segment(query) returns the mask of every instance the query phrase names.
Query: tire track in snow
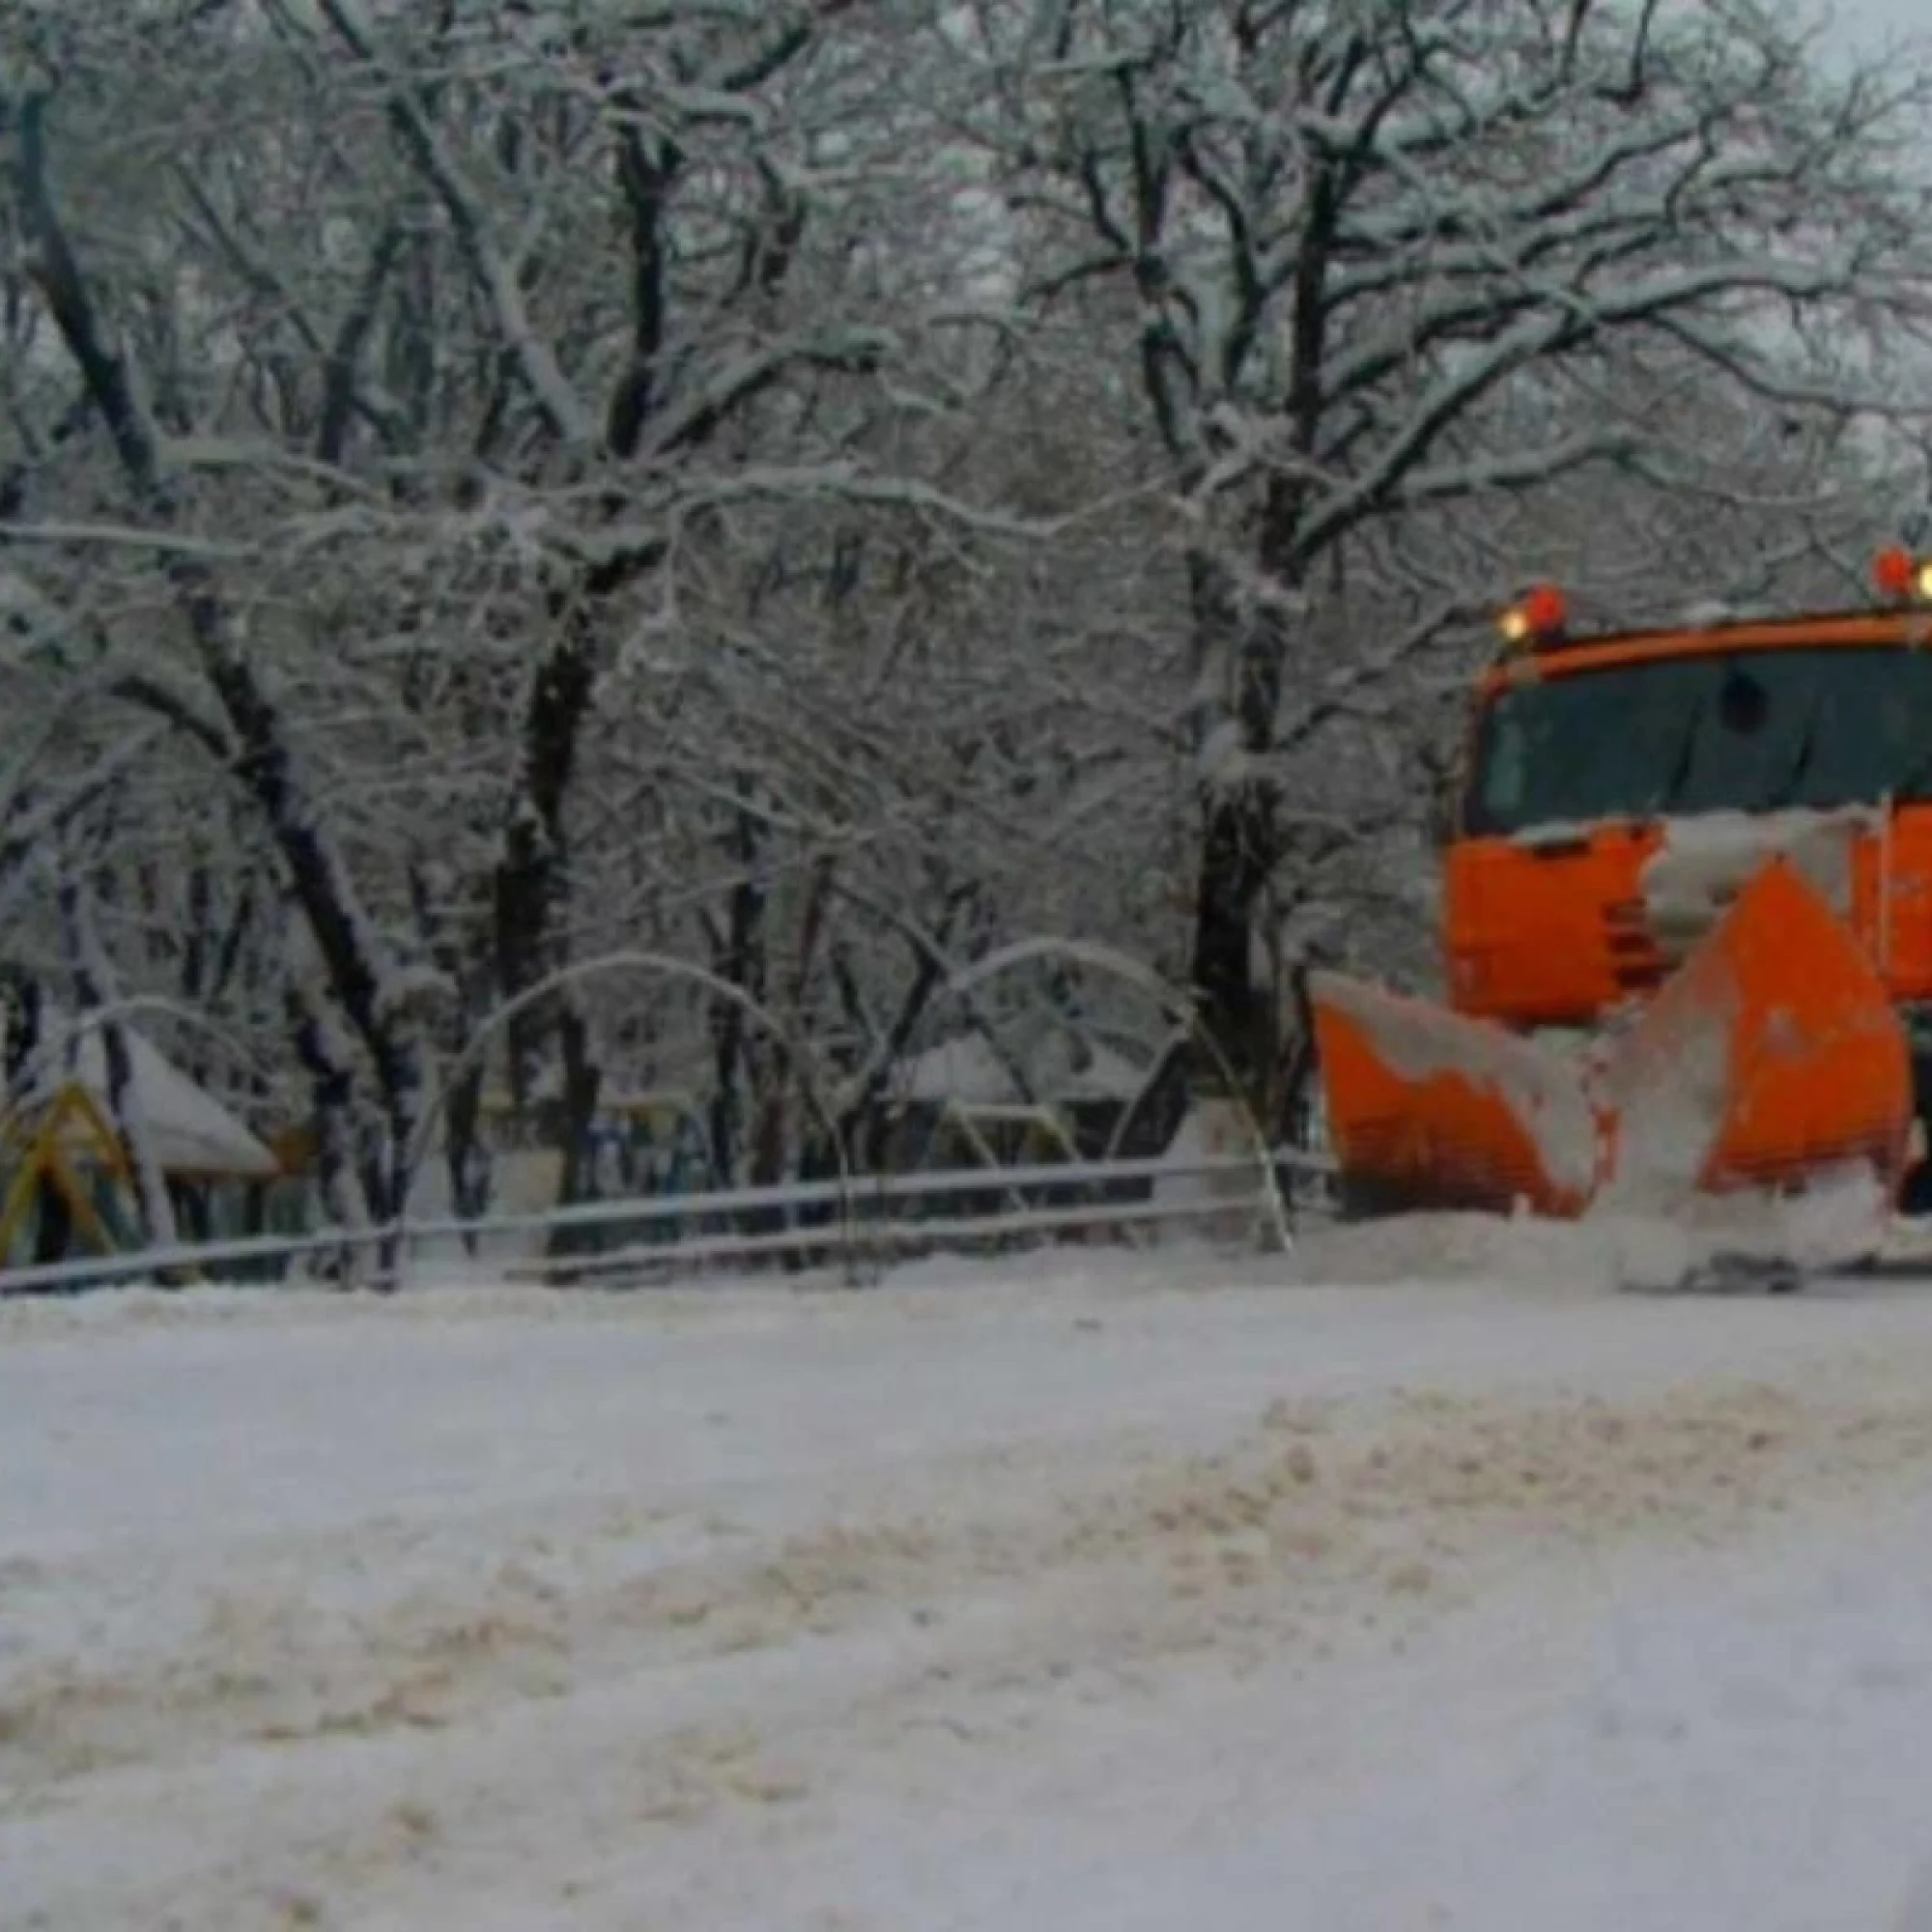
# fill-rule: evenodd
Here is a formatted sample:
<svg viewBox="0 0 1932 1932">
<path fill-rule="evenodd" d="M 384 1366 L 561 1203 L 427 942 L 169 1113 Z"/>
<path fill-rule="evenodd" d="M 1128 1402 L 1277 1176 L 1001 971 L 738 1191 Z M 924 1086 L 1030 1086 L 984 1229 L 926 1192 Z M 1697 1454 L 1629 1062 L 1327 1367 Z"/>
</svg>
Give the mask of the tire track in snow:
<svg viewBox="0 0 1932 1932">
<path fill-rule="evenodd" d="M 1183 1663 L 1239 1674 L 1284 1657 L 1310 1670 L 1358 1646 L 1397 1646 L 1530 1567 L 1642 1545 L 1719 1545 L 1932 1469 L 1932 1345 L 1852 1350 L 1835 1321 L 1809 1350 L 1748 1376 L 1620 1392 L 1446 1393 L 1424 1384 L 1318 1400 L 1299 1395 L 1292 1362 L 1273 1401 L 1187 1391 L 1180 1417 L 1198 1446 L 1181 1454 L 1161 1429 L 1099 1423 L 1068 1441 L 941 1456 L 930 1469 L 835 1477 L 803 1520 L 728 1486 L 674 1514 L 589 1494 L 397 1525 L 373 1490 L 364 1520 L 275 1537 L 209 1535 L 170 1557 L 107 1543 L 78 1561 L 15 1559 L 0 1577 L 15 1638 L 0 1636 L 0 1923 L 247 1926 L 327 1923 L 371 1898 L 413 1901 L 398 1922 L 437 1922 L 545 1873 L 566 1922 L 575 1873 L 646 1842 L 712 1832 L 738 1845 L 806 1830 L 861 1764 L 946 1785 L 1000 1762 L 1059 1708 L 1153 1696 Z M 102 1639 L 98 1605 L 155 1603 L 156 1628 L 137 1647 Z M 1133 1359 L 1093 1355 L 1077 1371 L 1092 1379 L 1135 1372 Z M 87 1848 L 113 1840 L 114 1871 Z"/>
<path fill-rule="evenodd" d="M 781 1535 L 711 1522 L 697 1555 L 627 1570 L 625 1552 L 661 1527 L 657 1513 L 603 1510 L 524 1530 L 483 1565 L 468 1559 L 354 1611 L 321 1608 L 302 1591 L 214 1568 L 197 1624 L 176 1641 L 125 1661 L 96 1662 L 85 1645 L 0 1672 L 0 1807 L 46 1802 L 66 1785 L 119 1766 L 182 1764 L 228 1747 L 442 1731 L 506 1703 L 560 1698 L 646 1670 L 673 1671 L 868 1630 L 912 1631 L 918 1647 L 944 1654 L 953 1606 L 997 1601 L 1057 1659 L 1092 1648 L 1137 1656 L 1221 1646 L 1242 1632 L 1321 1637 L 1324 1629 L 1410 1620 L 1434 1600 L 1477 1589 L 1494 1566 L 1641 1537 L 1710 1542 L 1747 1531 L 1755 1521 L 1932 1463 L 1932 1367 L 1890 1354 L 1806 1387 L 1766 1380 L 1694 1385 L 1642 1400 L 1581 1394 L 1531 1403 L 1400 1390 L 1365 1400 L 1277 1404 L 1241 1421 L 1216 1452 L 1163 1460 L 1135 1438 L 1110 1438 L 1060 1465 L 1023 1452 L 960 1459 L 918 1494 Z M 356 1567 L 380 1585 L 384 1542 L 333 1534 L 307 1539 L 276 1567 L 298 1577 Z M 9 1593 L 66 1592 L 83 1579 L 55 1567 Z M 993 1642 L 1009 1672 L 1027 1668 L 1008 1629 Z"/>
</svg>

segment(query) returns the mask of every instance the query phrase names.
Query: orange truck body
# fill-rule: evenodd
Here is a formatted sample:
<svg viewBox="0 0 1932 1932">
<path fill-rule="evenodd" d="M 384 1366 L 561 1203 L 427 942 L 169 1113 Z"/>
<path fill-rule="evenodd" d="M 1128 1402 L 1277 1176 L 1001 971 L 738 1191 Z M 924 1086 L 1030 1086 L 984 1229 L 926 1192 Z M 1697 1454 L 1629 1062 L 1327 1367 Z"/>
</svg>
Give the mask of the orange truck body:
<svg viewBox="0 0 1932 1932">
<path fill-rule="evenodd" d="M 1661 821 L 1619 817 L 1595 824 L 1522 835 L 1484 836 L 1456 827 L 1443 856 L 1442 963 L 1449 1003 L 1456 1010 L 1519 1026 L 1588 1027 L 1629 1000 L 1655 992 L 1674 963 L 1646 927 L 1643 877 L 1667 837 Z M 1492 667 L 1478 680 L 1472 736 L 1487 706 L 1525 681 L 1582 676 L 1626 666 L 1798 648 L 1932 653 L 1932 627 L 1920 612 L 1787 619 L 1629 636 L 1520 658 Z M 1839 909 L 1897 1001 L 1932 1003 L 1932 742 L 1926 743 L 1926 799 L 1892 804 L 1884 826 L 1851 840 L 1851 903 Z"/>
<path fill-rule="evenodd" d="M 1658 630 L 1517 650 L 1483 672 L 1474 694 L 1464 785 L 1442 850 L 1442 1006 L 1329 974 L 1311 976 L 1318 1051 L 1342 1179 L 1374 1208 L 1512 1208 L 1568 1216 L 1676 1162 L 1675 1182 L 1690 1192 L 1794 1191 L 1855 1168 L 1897 1199 L 1932 1078 L 1932 622 L 1920 608 Z M 1524 694 L 1570 679 L 1548 728 Z M 1659 882 L 1682 877 L 1695 890 L 1672 899 Z"/>
</svg>

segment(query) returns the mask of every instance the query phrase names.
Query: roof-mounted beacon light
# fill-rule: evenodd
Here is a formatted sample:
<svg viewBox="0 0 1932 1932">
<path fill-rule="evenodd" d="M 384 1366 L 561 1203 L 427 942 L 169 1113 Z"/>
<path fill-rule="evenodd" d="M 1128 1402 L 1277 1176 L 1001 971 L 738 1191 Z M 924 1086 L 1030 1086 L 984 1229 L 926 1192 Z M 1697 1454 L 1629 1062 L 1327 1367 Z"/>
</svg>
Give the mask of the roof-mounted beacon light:
<svg viewBox="0 0 1932 1932">
<path fill-rule="evenodd" d="M 1498 623 L 1503 639 L 1512 650 L 1533 649 L 1559 641 L 1567 629 L 1569 615 L 1567 600 L 1559 587 L 1549 582 L 1533 586 L 1523 598 L 1504 611 Z"/>
<path fill-rule="evenodd" d="M 1873 564 L 1873 581 L 1880 594 L 1890 601 L 1932 603 L 1932 559 L 1918 557 L 1902 547 L 1891 547 L 1880 553 Z"/>
</svg>

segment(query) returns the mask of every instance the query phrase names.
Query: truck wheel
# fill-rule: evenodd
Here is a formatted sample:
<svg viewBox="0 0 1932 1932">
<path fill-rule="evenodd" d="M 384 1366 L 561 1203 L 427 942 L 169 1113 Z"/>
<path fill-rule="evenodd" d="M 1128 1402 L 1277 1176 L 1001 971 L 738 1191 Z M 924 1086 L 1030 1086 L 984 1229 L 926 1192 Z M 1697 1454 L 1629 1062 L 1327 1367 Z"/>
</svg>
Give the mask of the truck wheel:
<svg viewBox="0 0 1932 1932">
<path fill-rule="evenodd" d="M 1915 1054 L 1912 1066 L 1915 1108 L 1914 1141 L 1932 1151 L 1932 1056 Z M 1917 1218 L 1932 1215 L 1932 1156 L 1928 1156 L 1907 1171 L 1900 1193 L 1898 1211 L 1907 1216 Z"/>
</svg>

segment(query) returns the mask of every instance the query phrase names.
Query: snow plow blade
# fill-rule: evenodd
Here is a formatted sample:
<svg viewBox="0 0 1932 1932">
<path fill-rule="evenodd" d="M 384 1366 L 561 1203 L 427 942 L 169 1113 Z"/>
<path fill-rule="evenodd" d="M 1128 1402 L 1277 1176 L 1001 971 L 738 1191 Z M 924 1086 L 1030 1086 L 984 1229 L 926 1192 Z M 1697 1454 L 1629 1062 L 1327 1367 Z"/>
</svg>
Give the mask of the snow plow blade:
<svg viewBox="0 0 1932 1932">
<path fill-rule="evenodd" d="M 1345 1208 L 1353 1212 L 1527 1208 L 1545 1216 L 1576 1217 L 1597 1203 L 1669 1212 L 1698 1193 L 1787 1192 L 1863 1169 L 1891 1201 L 1904 1170 L 1913 1105 L 1909 1046 L 1884 985 L 1853 934 L 1793 867 L 1775 859 L 1759 871 L 1625 1034 L 1598 1055 L 1572 1059 L 1505 1028 L 1329 973 L 1309 977 L 1317 1042 Z"/>
<path fill-rule="evenodd" d="M 1913 1111 L 1911 1049 L 1884 984 L 1860 943 L 1810 882 L 1788 862 L 1776 858 L 1763 867 L 1611 1051 L 1596 1079 L 1599 1101 L 1616 1121 L 1611 1191 L 1639 1205 L 1668 1208 L 1691 1192 L 1791 1191 L 1815 1179 L 1864 1168 L 1892 1200 L 1903 1176 Z"/>
<path fill-rule="evenodd" d="M 1575 1216 L 1587 1206 L 1600 1177 L 1603 1134 L 1576 1067 L 1553 1052 L 1501 1027 L 1335 974 L 1311 973 L 1309 991 L 1333 1145 L 1347 1211 L 1373 1214 L 1433 1209 L 1510 1211 L 1519 1199 L 1543 1215 Z"/>
</svg>

